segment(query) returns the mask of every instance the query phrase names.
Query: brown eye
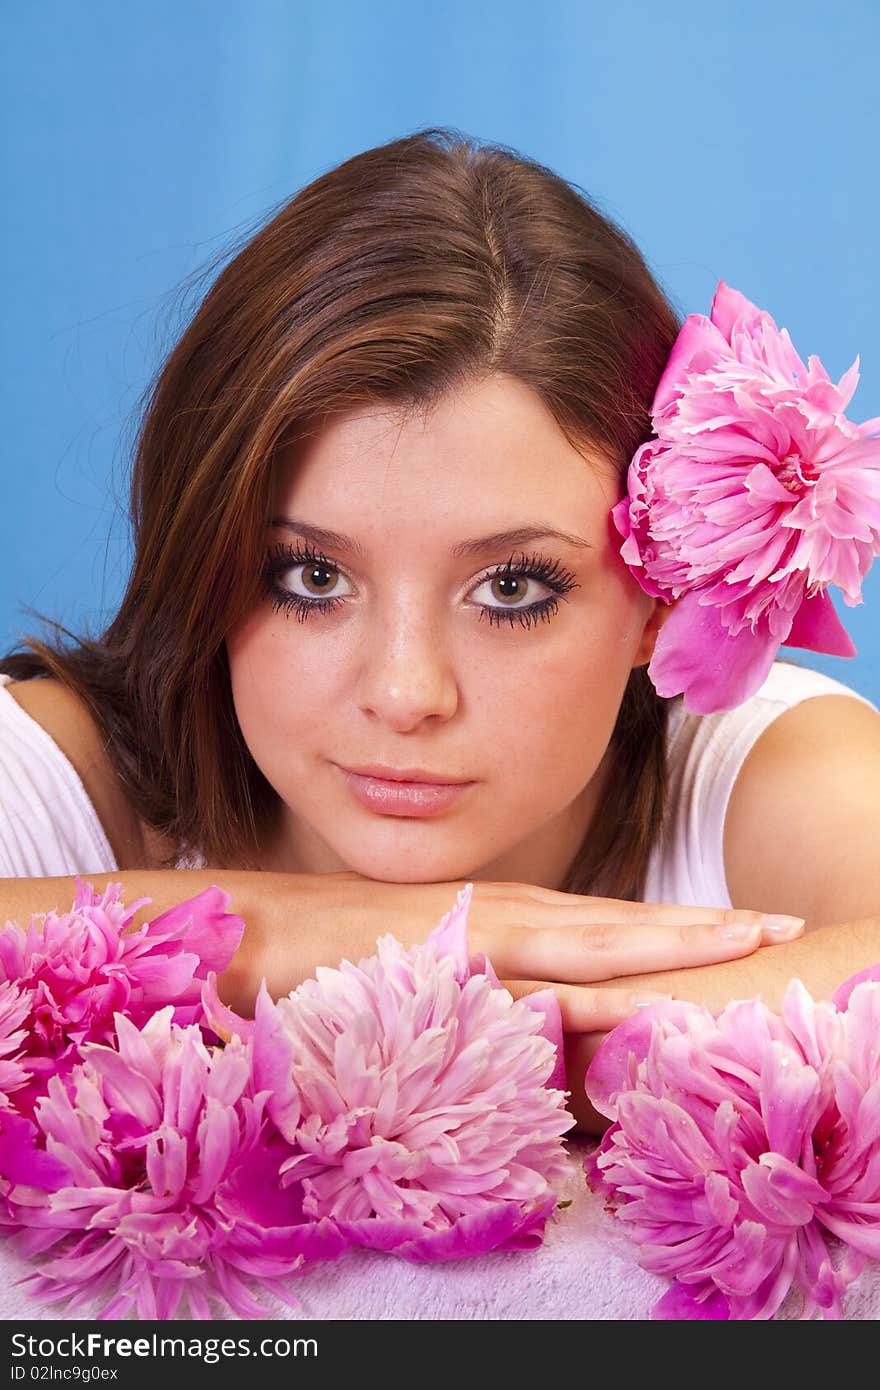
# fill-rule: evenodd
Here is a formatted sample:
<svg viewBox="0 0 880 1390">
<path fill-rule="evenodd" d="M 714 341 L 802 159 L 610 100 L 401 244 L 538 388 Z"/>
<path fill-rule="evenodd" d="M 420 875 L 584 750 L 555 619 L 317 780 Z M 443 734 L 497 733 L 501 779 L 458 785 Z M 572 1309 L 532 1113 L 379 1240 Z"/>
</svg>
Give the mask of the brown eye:
<svg viewBox="0 0 880 1390">
<path fill-rule="evenodd" d="M 276 595 L 283 592 L 295 599 L 310 600 L 337 600 L 350 594 L 350 588 L 342 587 L 347 583 L 334 565 L 319 558 L 310 557 L 303 559 L 290 556 L 275 560 L 271 566 L 270 575 Z"/>
<path fill-rule="evenodd" d="M 329 566 L 319 563 L 310 563 L 303 566 L 301 578 L 306 592 L 319 596 L 325 596 L 333 586 L 339 574 Z"/>
<path fill-rule="evenodd" d="M 527 628 L 539 622 L 549 622 L 570 590 L 580 587 L 571 571 L 565 570 L 557 561 L 536 555 L 530 558 L 524 555 L 519 560 L 513 555 L 504 567 L 485 574 L 471 594 L 472 601 L 479 609 L 479 619 L 486 619 L 491 626 L 517 623 Z"/>
<path fill-rule="evenodd" d="M 506 609 L 515 610 L 532 606 L 549 596 L 551 591 L 548 585 L 527 574 L 504 571 L 485 577 L 471 595 L 473 600 L 491 612 Z"/>
<path fill-rule="evenodd" d="M 278 543 L 268 557 L 263 575 L 264 583 L 274 611 L 283 611 L 286 618 L 293 614 L 301 624 L 314 614 L 327 614 L 342 606 L 351 591 L 350 586 L 338 592 L 338 583 L 343 577 L 335 564 L 309 547 L 293 547 L 284 543 Z"/>
<path fill-rule="evenodd" d="M 529 582 L 528 578 L 522 575 L 515 575 L 501 574 L 494 577 L 490 582 L 490 591 L 494 597 L 500 600 L 506 605 L 512 605 L 520 601 L 525 597 L 528 590 Z"/>
</svg>

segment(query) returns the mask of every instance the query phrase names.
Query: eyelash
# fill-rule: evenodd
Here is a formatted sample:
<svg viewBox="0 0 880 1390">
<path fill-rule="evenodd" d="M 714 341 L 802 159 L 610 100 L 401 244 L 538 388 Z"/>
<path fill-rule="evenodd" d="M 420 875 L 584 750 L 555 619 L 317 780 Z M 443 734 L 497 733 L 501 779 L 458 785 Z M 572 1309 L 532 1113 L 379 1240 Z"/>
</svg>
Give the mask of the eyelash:
<svg viewBox="0 0 880 1390">
<path fill-rule="evenodd" d="M 554 590 L 553 594 L 525 608 L 514 609 L 480 606 L 479 618 L 487 616 L 490 625 L 519 623 L 527 628 L 540 621 L 549 621 L 558 610 L 559 602 L 572 589 L 579 587 L 572 573 L 557 562 L 535 554 L 528 558 L 522 553 L 519 562 L 513 554 L 504 566 L 489 570 L 478 579 L 475 587 L 496 577 L 523 577 L 537 580 Z M 316 613 L 326 615 L 345 601 L 342 597 L 306 599 L 273 583 L 275 576 L 299 564 L 312 564 L 338 572 L 338 567 L 309 545 L 292 546 L 280 542 L 275 545 L 272 556 L 267 561 L 264 573 L 264 583 L 273 603 L 273 612 L 283 608 L 288 617 L 293 612 L 300 623 Z"/>
</svg>

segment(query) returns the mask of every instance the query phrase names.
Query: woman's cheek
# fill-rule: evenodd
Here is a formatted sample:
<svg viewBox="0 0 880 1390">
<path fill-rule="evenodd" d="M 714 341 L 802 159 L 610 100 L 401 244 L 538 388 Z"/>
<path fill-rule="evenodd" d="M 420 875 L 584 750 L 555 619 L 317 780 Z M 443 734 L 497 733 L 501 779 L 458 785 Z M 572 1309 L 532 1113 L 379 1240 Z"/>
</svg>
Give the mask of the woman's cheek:
<svg viewBox="0 0 880 1390">
<path fill-rule="evenodd" d="M 620 704 L 602 678 L 603 662 L 577 654 L 574 661 L 570 652 L 534 669 L 533 677 L 522 683 L 522 698 L 510 700 L 502 738 L 506 746 L 499 760 L 520 787 L 529 788 L 527 799 L 545 803 L 543 810 L 550 815 L 577 795 L 596 772 L 611 736 Z"/>
</svg>

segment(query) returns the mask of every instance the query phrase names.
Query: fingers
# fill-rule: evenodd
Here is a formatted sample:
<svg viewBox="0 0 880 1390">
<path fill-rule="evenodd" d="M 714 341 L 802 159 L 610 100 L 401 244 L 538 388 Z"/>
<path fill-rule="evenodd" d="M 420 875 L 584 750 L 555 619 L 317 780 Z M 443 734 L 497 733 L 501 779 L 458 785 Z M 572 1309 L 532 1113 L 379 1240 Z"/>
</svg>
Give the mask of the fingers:
<svg viewBox="0 0 880 1390">
<path fill-rule="evenodd" d="M 609 1031 L 629 1017 L 638 1009 L 659 1001 L 671 999 L 672 995 L 639 990 L 632 991 L 616 988 L 597 988 L 567 984 L 549 983 L 545 980 L 504 979 L 499 982 L 516 998 L 551 987 L 559 1001 L 563 1032 L 584 1033 Z"/>
<path fill-rule="evenodd" d="M 770 945 L 800 934 L 804 924 L 803 918 L 732 908 L 720 908 L 712 906 L 633 902 L 625 900 L 569 894 L 547 889 L 535 889 L 534 907 L 530 908 L 529 925 L 550 926 L 566 920 L 584 924 L 610 922 L 635 925 L 676 926 L 700 925 L 735 926 L 739 923 L 759 924 L 761 928 L 761 945 Z"/>
<path fill-rule="evenodd" d="M 496 972 L 518 978 L 543 979 L 574 983 L 589 983 L 632 974 L 643 974 L 714 964 L 748 955 L 763 943 L 763 926 L 760 914 L 738 914 L 720 921 L 677 921 L 667 925 L 609 920 L 588 922 L 578 925 L 548 925 L 541 927 L 502 924 L 493 929 L 491 956 Z M 793 927 L 788 940 L 799 934 L 803 927 Z"/>
</svg>

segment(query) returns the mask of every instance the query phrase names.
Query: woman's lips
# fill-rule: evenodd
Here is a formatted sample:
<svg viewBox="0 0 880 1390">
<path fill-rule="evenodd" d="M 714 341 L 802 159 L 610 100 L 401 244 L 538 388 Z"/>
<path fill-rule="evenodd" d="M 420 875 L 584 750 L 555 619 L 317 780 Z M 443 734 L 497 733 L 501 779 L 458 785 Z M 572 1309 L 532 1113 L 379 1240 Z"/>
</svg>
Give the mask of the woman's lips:
<svg viewBox="0 0 880 1390">
<path fill-rule="evenodd" d="M 473 783 L 434 784 L 422 782 L 391 781 L 371 776 L 365 776 L 339 768 L 355 798 L 368 809 L 380 814 L 403 817 L 428 817 L 448 809 L 455 804 Z"/>
</svg>

